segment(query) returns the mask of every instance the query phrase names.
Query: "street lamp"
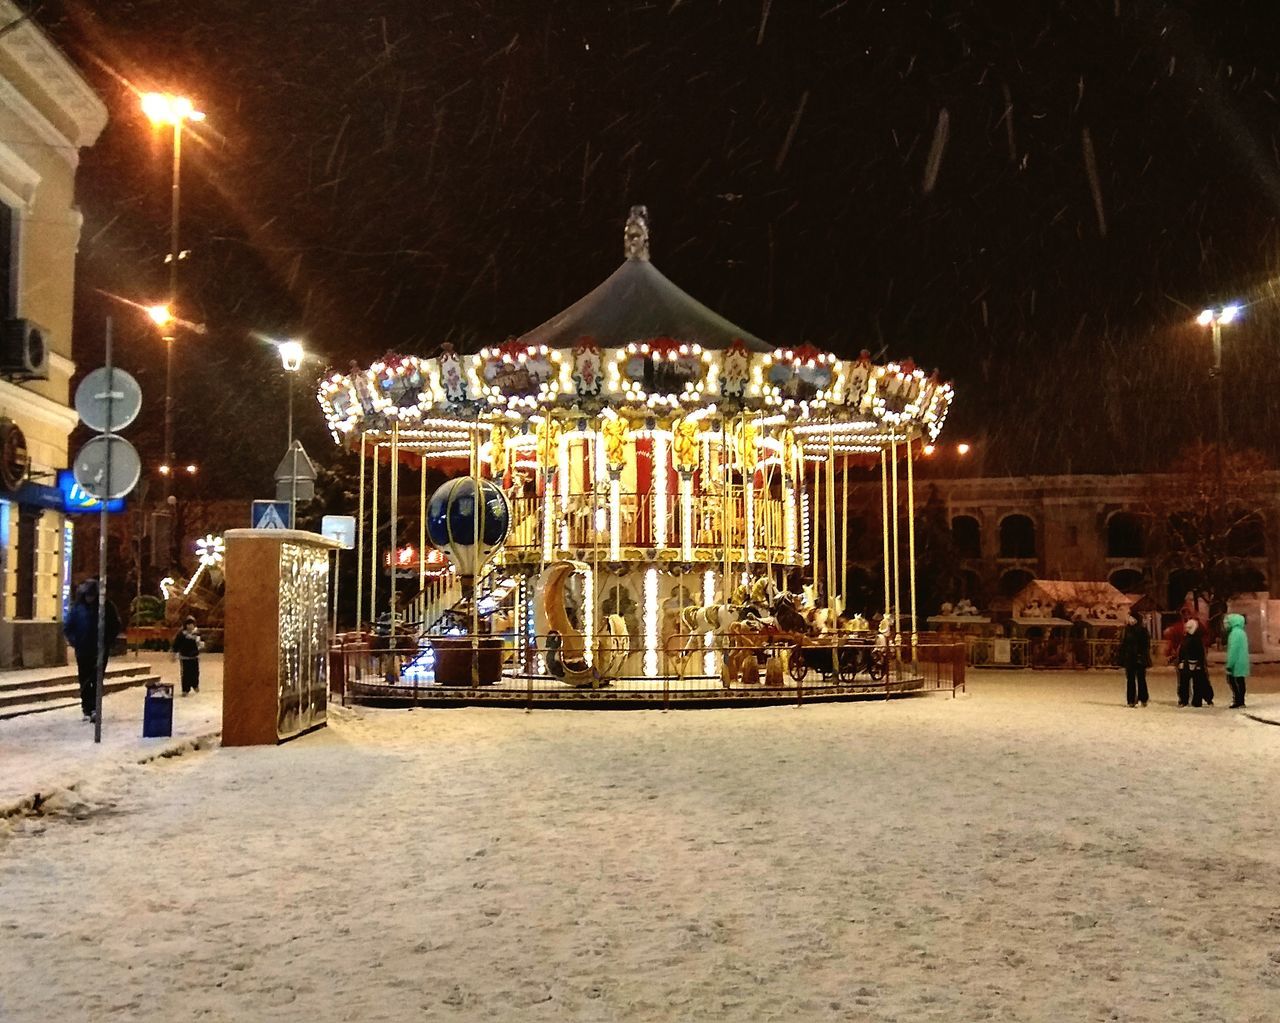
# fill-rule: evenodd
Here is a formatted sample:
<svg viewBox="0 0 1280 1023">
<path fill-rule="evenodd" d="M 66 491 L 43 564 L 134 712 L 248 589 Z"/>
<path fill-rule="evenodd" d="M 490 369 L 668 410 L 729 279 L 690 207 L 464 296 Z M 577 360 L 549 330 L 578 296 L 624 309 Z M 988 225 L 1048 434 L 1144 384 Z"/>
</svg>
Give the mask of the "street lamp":
<svg viewBox="0 0 1280 1023">
<path fill-rule="evenodd" d="M 278 343 L 277 347 L 286 376 L 288 418 L 287 423 L 288 443 L 286 456 L 290 465 L 290 527 L 295 526 L 297 495 L 297 475 L 298 461 L 294 449 L 293 426 L 293 376 L 300 368 L 305 356 L 305 351 L 301 343 L 296 340 L 290 339 Z"/>
<path fill-rule="evenodd" d="M 164 462 L 173 464 L 172 402 L 174 330 L 178 300 L 178 264 L 182 254 L 179 246 L 181 144 L 183 123 L 204 121 L 205 114 L 197 109 L 189 98 L 166 93 L 151 92 L 141 96 L 141 109 L 154 126 L 171 125 L 173 143 L 171 199 L 170 250 L 166 258 L 169 268 L 169 300 L 166 305 L 153 307 L 147 311 L 162 331 L 166 347 L 166 378 L 164 408 Z M 166 477 L 166 497 L 172 495 L 170 477 Z M 157 318 L 162 309 L 166 316 Z"/>
<path fill-rule="evenodd" d="M 1217 480 L 1218 498 L 1221 499 L 1225 435 L 1223 391 L 1223 379 L 1221 369 L 1221 357 L 1222 353 L 1221 330 L 1222 326 L 1231 323 L 1237 319 L 1242 311 L 1240 304 L 1229 304 L 1218 308 L 1212 307 L 1204 309 L 1198 316 L 1196 322 L 1201 326 L 1211 327 L 1213 348 L 1213 362 L 1210 375 L 1215 381 L 1216 388 L 1217 448 Z"/>
</svg>

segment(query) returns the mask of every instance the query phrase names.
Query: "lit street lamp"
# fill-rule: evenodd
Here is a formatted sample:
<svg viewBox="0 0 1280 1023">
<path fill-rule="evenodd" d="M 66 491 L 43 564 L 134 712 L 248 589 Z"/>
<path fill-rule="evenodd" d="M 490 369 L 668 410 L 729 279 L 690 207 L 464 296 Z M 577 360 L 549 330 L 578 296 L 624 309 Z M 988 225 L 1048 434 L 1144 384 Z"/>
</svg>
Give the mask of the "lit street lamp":
<svg viewBox="0 0 1280 1023">
<path fill-rule="evenodd" d="M 184 122 L 201 122 L 205 116 L 188 98 L 165 93 L 146 93 L 141 98 L 141 108 L 153 125 L 171 125 L 173 142 L 171 201 L 170 250 L 166 258 L 169 268 L 169 299 L 167 305 L 151 307 L 147 312 L 161 329 L 166 346 L 166 376 L 164 410 L 164 462 L 171 465 L 174 461 L 172 423 L 173 349 L 178 303 L 178 264 L 182 254 L 179 246 L 181 141 Z M 166 498 L 172 494 L 170 484 L 166 481 Z"/>
<path fill-rule="evenodd" d="M 1239 304 L 1229 304 L 1219 308 L 1205 308 L 1197 318 L 1197 324 L 1212 328 L 1213 362 L 1210 375 L 1215 380 L 1216 388 L 1217 446 L 1217 475 L 1218 499 L 1221 500 L 1225 435 L 1223 392 L 1223 381 L 1221 369 L 1222 344 L 1221 339 L 1221 326 L 1231 323 L 1238 318 L 1242 310 Z"/>
<path fill-rule="evenodd" d="M 287 429 L 288 439 L 287 456 L 290 466 L 290 516 L 289 523 L 291 528 L 296 527 L 297 481 L 298 460 L 294 450 L 293 425 L 293 376 L 300 368 L 305 356 L 305 350 L 300 342 L 291 339 L 280 342 L 277 346 L 283 368 L 286 372 L 287 406 L 288 410 Z"/>
</svg>

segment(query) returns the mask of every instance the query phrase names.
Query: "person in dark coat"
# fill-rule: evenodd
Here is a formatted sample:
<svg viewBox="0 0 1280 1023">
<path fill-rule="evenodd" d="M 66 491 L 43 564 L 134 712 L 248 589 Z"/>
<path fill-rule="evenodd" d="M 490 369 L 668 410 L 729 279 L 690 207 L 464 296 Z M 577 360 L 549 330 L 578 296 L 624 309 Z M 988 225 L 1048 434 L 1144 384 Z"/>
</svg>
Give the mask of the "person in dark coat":
<svg viewBox="0 0 1280 1023">
<path fill-rule="evenodd" d="M 1187 620 L 1185 634 L 1178 653 L 1178 706 L 1187 706 L 1188 696 L 1193 707 L 1204 705 L 1212 706 L 1214 694 L 1208 677 L 1206 653 L 1198 622 L 1195 618 Z"/>
<path fill-rule="evenodd" d="M 64 622 L 64 634 L 75 655 L 82 708 L 85 721 L 93 720 L 95 714 L 98 647 L 99 584 L 97 579 L 90 579 L 82 583 Z M 105 603 L 105 650 L 103 660 L 104 671 L 107 657 L 121 629 L 120 619 L 112 603 L 108 599 Z"/>
<path fill-rule="evenodd" d="M 1145 670 L 1151 665 L 1150 636 L 1148 631 L 1138 618 L 1130 613 L 1120 642 L 1119 661 L 1126 674 L 1126 698 L 1129 708 L 1140 704 L 1147 707 L 1149 697 Z"/>
<path fill-rule="evenodd" d="M 186 616 L 182 628 L 176 635 L 172 643 L 172 648 L 180 663 L 181 692 L 184 696 L 199 689 L 199 655 L 205 644 L 201 639 L 194 616 Z"/>
</svg>

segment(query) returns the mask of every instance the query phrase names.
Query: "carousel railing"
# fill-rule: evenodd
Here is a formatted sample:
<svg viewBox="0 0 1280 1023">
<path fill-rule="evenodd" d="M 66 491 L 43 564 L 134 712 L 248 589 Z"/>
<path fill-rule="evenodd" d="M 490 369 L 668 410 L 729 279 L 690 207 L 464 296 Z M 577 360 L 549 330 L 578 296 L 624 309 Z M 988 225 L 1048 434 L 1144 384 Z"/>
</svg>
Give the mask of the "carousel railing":
<svg viewBox="0 0 1280 1023">
<path fill-rule="evenodd" d="M 787 547 L 786 504 L 778 498 L 755 496 L 749 506 L 741 491 L 727 497 L 701 493 L 692 496 L 686 521 L 684 497 L 677 490 L 663 494 L 623 492 L 617 498 L 619 548 L 721 550 L 727 544 L 734 549 L 752 548 L 781 558 Z M 509 551 L 533 551 L 545 549 L 543 531 L 548 520 L 553 531 L 552 551 L 599 549 L 607 554 L 613 542 L 611 499 L 607 494 L 572 494 L 566 499 L 554 494 L 549 517 L 541 496 L 521 496 L 510 499 L 513 525 L 505 545 Z"/>
<path fill-rule="evenodd" d="M 909 638 L 887 646 L 853 635 L 803 637 L 786 634 L 748 640 L 744 637 L 673 633 L 656 650 L 630 639 L 612 679 L 588 679 L 594 656 L 572 660 L 568 670 L 581 684 L 571 685 L 546 670 L 546 636 L 536 637 L 537 643 L 511 636 L 444 637 L 462 657 L 452 661 L 454 677 L 442 679 L 420 668 L 432 637 L 397 637 L 393 640 L 339 637 L 330 653 L 334 694 L 375 702 L 484 699 L 511 700 L 571 699 L 581 702 L 753 699 L 793 701 L 834 696 L 890 696 L 907 693 L 952 692 L 965 686 L 964 644 L 954 640 L 940 642 L 921 637 L 913 652 Z M 601 634 L 584 643 L 589 650 L 606 648 L 613 637 Z"/>
</svg>

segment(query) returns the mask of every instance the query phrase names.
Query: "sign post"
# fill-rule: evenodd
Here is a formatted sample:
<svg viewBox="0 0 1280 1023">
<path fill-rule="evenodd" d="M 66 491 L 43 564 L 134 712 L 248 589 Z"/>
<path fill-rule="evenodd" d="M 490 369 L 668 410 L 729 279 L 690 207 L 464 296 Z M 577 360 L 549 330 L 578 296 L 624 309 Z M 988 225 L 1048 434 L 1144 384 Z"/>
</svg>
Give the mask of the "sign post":
<svg viewBox="0 0 1280 1023">
<path fill-rule="evenodd" d="M 107 316 L 105 323 L 105 366 L 87 376 L 77 389 L 75 405 L 82 421 L 102 435 L 91 440 L 77 453 L 73 469 L 76 482 L 87 492 L 101 501 L 99 516 L 99 552 L 97 642 L 97 660 L 95 668 L 94 742 L 101 743 L 103 690 L 106 660 L 106 610 L 107 604 L 109 503 L 128 494 L 137 483 L 141 470 L 140 460 L 133 446 L 114 432 L 133 423 L 141 407 L 141 392 L 136 382 L 128 373 L 114 368 L 112 346 L 113 320 Z"/>
</svg>

